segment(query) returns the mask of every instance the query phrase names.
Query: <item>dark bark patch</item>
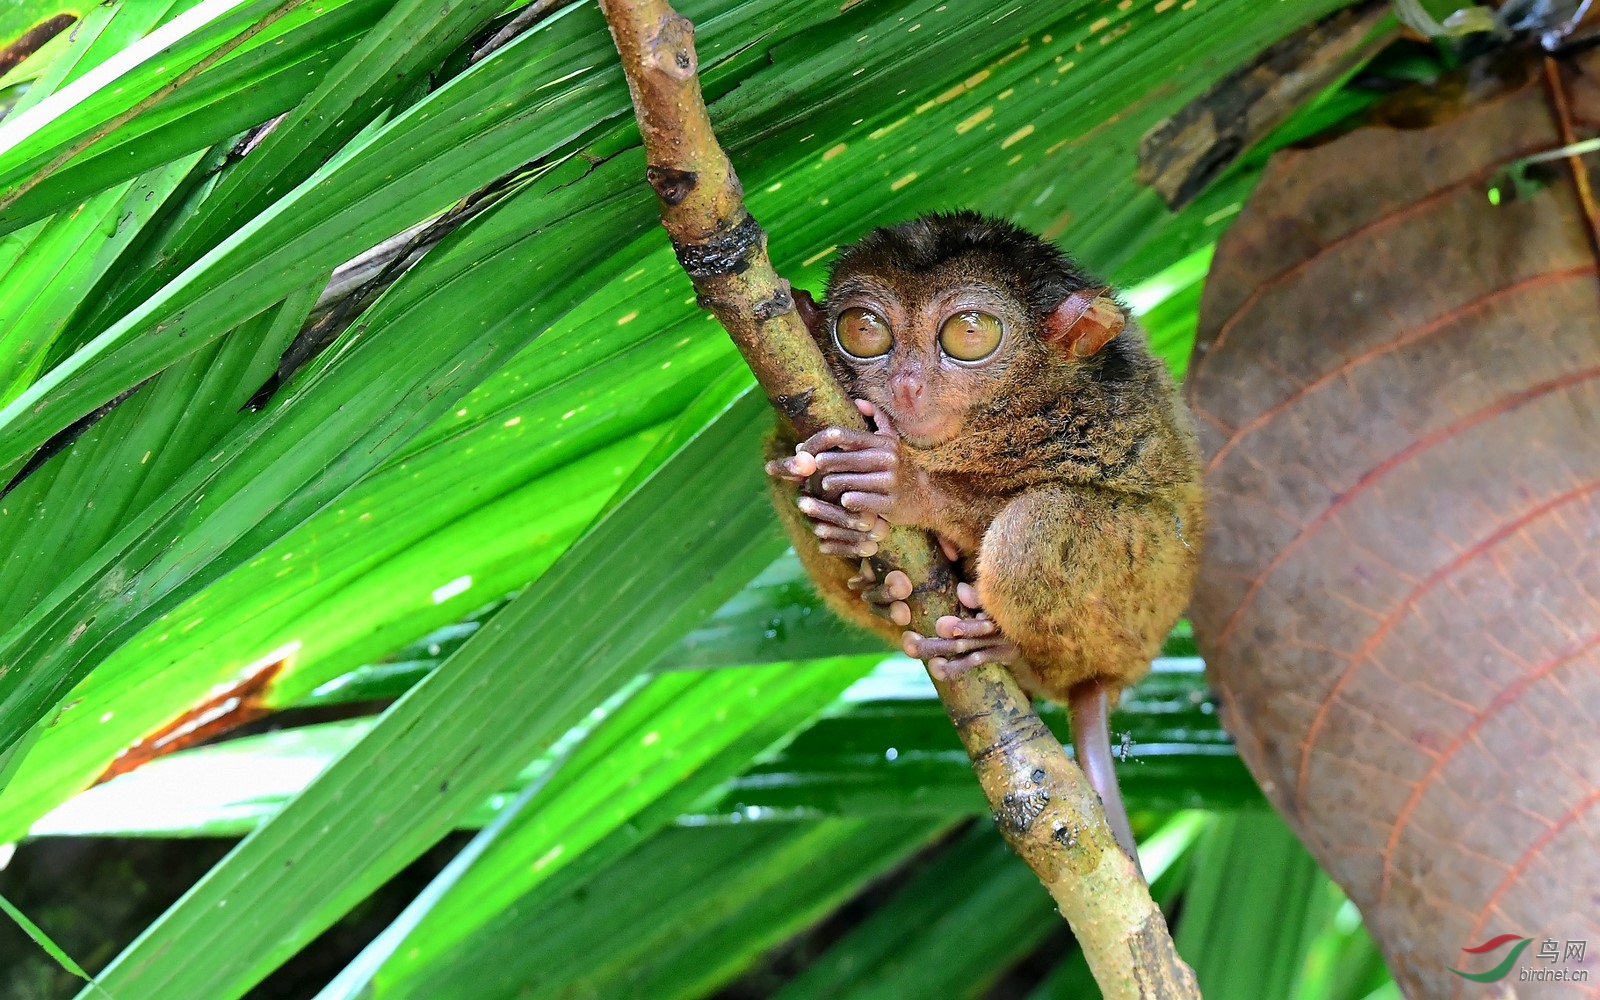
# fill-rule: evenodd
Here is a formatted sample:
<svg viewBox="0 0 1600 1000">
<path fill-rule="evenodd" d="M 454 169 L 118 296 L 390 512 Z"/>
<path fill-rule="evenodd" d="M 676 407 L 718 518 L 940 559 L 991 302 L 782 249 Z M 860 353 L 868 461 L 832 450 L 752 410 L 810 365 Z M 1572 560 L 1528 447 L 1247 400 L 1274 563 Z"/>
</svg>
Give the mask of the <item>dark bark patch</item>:
<svg viewBox="0 0 1600 1000">
<path fill-rule="evenodd" d="M 704 242 L 696 244 L 675 243 L 674 247 L 679 263 L 692 279 L 723 277 L 741 274 L 750 266 L 751 258 L 760 251 L 764 242 L 764 234 L 760 226 L 752 216 L 746 214 L 742 220 L 731 229 L 713 236 Z"/>
<path fill-rule="evenodd" d="M 682 203 L 698 184 L 698 176 L 696 172 L 652 165 L 647 168 L 646 174 L 648 183 L 656 192 L 661 201 L 668 206 L 675 207 Z"/>
</svg>

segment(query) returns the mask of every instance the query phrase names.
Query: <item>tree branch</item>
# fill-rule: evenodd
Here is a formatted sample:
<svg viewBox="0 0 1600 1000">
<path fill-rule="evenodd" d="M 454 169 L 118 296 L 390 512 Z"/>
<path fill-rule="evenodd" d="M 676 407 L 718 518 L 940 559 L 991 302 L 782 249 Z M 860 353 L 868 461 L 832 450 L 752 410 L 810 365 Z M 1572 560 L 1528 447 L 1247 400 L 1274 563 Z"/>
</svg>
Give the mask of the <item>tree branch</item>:
<svg viewBox="0 0 1600 1000">
<path fill-rule="evenodd" d="M 795 308 L 789 283 L 776 274 L 766 253 L 766 234 L 744 208 L 741 185 L 715 137 L 700 91 L 692 25 L 662 0 L 600 0 L 627 76 L 647 155 L 647 179 L 658 195 L 664 227 L 701 301 L 725 327 L 775 407 L 802 438 L 830 424 L 864 428 L 861 417 L 832 377 Z M 983 666 L 934 684 L 963 742 L 1004 838 L 1038 875 L 1070 923 L 1107 998 L 1198 998 L 1193 972 L 1178 958 L 1162 915 L 1129 858 L 1118 848 L 1092 790 L 1004 666 Z M 919 583 L 911 601 L 914 628 L 931 635 L 936 617 L 957 612 L 953 574 L 925 532 L 897 527 L 875 559 L 878 578 L 897 567 Z"/>
</svg>

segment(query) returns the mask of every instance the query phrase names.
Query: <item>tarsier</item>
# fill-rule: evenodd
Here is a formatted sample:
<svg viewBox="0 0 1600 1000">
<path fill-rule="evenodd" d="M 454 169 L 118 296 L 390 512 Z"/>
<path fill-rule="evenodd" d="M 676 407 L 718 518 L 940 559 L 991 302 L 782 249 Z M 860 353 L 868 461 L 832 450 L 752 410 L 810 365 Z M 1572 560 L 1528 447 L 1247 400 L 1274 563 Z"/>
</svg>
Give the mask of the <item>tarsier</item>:
<svg viewBox="0 0 1600 1000">
<path fill-rule="evenodd" d="M 1190 598 L 1203 526 L 1201 467 L 1189 416 L 1164 365 L 1152 355 L 1113 297 L 1052 244 L 1008 222 L 960 211 L 931 215 L 871 232 L 838 256 L 820 307 L 798 292 L 801 312 L 836 376 L 874 430 L 829 427 L 801 442 L 782 426 L 770 445 L 768 465 L 778 509 L 802 562 L 830 606 L 847 619 L 884 636 L 943 677 L 982 663 L 1005 663 L 1027 692 L 1067 704 L 1078 761 L 1099 797 L 1119 844 L 1137 858 L 1112 765 L 1107 713 L 1122 690 L 1143 676 Z M 900 570 L 877 580 L 868 561 L 893 524 L 929 529 L 957 567 L 962 615 L 941 617 L 933 637 L 907 631 L 913 582 Z"/>
</svg>

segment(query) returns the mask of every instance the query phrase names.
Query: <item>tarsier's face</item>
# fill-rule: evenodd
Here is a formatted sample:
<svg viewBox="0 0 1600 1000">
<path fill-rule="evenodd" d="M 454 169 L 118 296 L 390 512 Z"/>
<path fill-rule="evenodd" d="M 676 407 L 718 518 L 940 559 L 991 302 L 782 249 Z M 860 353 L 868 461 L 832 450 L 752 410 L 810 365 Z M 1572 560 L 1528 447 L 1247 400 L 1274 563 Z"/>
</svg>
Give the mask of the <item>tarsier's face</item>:
<svg viewBox="0 0 1600 1000">
<path fill-rule="evenodd" d="M 887 413 L 903 440 L 912 447 L 928 448 L 956 438 L 971 407 L 989 398 L 1031 337 L 1027 313 L 1008 291 L 983 281 L 897 281 L 890 276 L 857 273 L 830 285 L 827 301 L 829 331 L 840 358 L 856 375 L 854 391 Z"/>
</svg>

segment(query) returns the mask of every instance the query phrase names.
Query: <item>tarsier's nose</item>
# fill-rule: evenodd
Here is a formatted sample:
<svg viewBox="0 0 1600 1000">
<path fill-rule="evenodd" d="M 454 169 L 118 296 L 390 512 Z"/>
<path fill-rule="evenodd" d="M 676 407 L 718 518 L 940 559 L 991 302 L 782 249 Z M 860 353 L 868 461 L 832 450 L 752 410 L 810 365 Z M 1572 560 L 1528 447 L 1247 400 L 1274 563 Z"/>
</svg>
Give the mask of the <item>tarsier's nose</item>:
<svg viewBox="0 0 1600 1000">
<path fill-rule="evenodd" d="M 891 379 L 891 391 L 893 399 L 899 409 L 909 410 L 916 408 L 921 402 L 924 389 L 924 382 L 917 374 L 896 374 Z"/>
</svg>

